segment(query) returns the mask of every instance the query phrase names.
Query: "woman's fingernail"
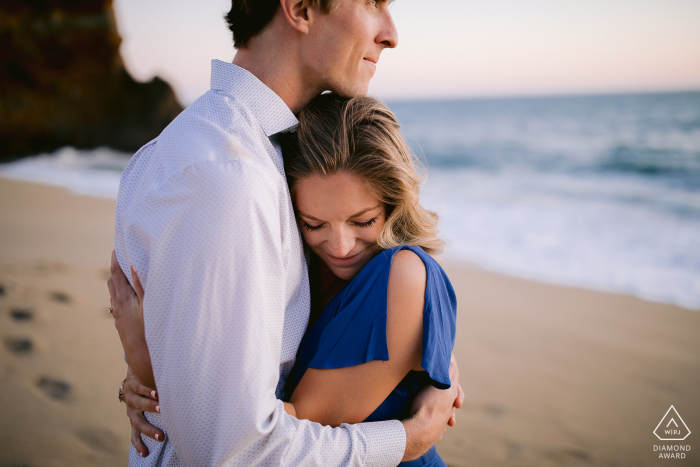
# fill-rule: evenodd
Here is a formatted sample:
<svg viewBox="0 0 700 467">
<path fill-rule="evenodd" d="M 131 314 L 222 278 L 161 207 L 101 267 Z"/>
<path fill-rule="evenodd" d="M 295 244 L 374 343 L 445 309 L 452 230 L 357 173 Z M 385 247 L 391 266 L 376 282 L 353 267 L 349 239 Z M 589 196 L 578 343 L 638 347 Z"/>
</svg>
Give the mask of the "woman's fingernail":
<svg viewBox="0 0 700 467">
<path fill-rule="evenodd" d="M 155 434 L 155 436 L 154 436 L 157 441 L 160 441 L 160 436 L 159 434 Z"/>
<path fill-rule="evenodd" d="M 151 391 L 151 397 L 155 399 L 156 396 L 156 392 L 155 391 Z"/>
<path fill-rule="evenodd" d="M 140 452 L 140 454 L 142 457 L 146 457 L 146 453 L 144 452 Z"/>
<path fill-rule="evenodd" d="M 160 407 L 158 406 L 156 406 L 155 409 L 157 413 L 160 413 Z"/>
</svg>

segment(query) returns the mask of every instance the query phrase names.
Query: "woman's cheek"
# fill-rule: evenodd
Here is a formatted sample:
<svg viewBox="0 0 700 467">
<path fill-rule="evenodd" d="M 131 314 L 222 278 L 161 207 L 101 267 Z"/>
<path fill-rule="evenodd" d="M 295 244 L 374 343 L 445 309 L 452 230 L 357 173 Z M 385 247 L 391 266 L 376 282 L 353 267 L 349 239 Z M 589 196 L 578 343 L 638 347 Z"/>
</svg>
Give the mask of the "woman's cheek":
<svg viewBox="0 0 700 467">
<path fill-rule="evenodd" d="M 314 247 L 321 243 L 319 239 L 319 235 L 320 236 L 318 232 L 310 232 L 308 231 L 304 228 L 302 228 L 302 234 L 305 241 L 310 247 Z"/>
</svg>

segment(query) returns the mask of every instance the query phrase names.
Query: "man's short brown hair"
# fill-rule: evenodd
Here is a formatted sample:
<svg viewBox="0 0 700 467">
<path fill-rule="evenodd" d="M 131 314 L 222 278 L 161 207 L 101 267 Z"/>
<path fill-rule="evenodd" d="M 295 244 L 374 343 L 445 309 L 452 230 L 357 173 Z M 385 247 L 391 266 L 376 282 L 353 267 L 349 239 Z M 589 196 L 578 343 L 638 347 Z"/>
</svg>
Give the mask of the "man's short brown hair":
<svg viewBox="0 0 700 467">
<path fill-rule="evenodd" d="M 261 32 L 271 21 L 280 5 L 280 0 L 232 0 L 232 5 L 230 10 L 224 17 L 233 35 L 234 47 L 239 48 L 247 46 L 250 39 Z M 309 2 L 312 7 L 319 6 L 323 13 L 328 14 L 331 10 L 336 0 L 310 0 Z"/>
</svg>

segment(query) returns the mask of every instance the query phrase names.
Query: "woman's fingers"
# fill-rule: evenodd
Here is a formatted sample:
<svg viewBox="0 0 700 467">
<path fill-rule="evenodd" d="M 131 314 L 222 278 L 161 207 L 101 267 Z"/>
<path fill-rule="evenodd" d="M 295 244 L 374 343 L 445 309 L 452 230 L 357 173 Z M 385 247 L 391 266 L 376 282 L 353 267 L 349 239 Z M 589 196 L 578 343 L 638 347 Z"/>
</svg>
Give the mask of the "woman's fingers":
<svg viewBox="0 0 700 467">
<path fill-rule="evenodd" d="M 131 371 L 130 366 L 129 369 L 126 383 L 125 384 L 125 394 L 128 387 L 128 391 L 150 398 L 157 400 L 157 393 L 156 391 L 141 384 L 136 377 Z"/>
<path fill-rule="evenodd" d="M 131 436 L 131 442 L 134 447 L 137 451 L 143 457 L 147 457 L 149 453 L 147 448 L 141 439 L 140 434 L 136 429 L 132 427 Z"/>
<path fill-rule="evenodd" d="M 160 412 L 159 402 L 148 397 L 145 397 L 135 393 L 131 392 L 127 395 L 125 392 L 125 402 L 128 408 L 142 412 Z"/>
<path fill-rule="evenodd" d="M 459 381 L 460 374 L 455 356 L 452 353 L 451 358 L 450 366 L 449 370 L 451 383 L 452 387 L 457 387 L 457 392 L 454 405 L 457 408 L 461 408 L 464 400 L 464 393 Z"/>
<path fill-rule="evenodd" d="M 131 270 L 132 280 L 134 285 L 134 289 L 138 297 L 140 302 L 143 302 L 144 294 L 144 289 L 137 274 L 135 269 L 131 265 Z"/>
<path fill-rule="evenodd" d="M 141 384 L 133 373 L 130 366 L 128 367 L 126 380 L 123 391 L 126 404 L 128 409 L 131 408 L 141 411 L 147 411 L 160 413 L 160 409 L 156 391 Z"/>
<path fill-rule="evenodd" d="M 462 407 L 465 397 L 464 391 L 463 390 L 460 383 L 459 385 L 458 383 L 458 396 L 455 402 L 455 407 L 458 409 Z"/>
<path fill-rule="evenodd" d="M 133 378 L 136 380 L 136 384 L 138 385 L 135 391 L 136 393 L 153 400 L 158 403 L 157 391 L 156 391 L 141 384 L 140 384 L 136 378 Z"/>
<path fill-rule="evenodd" d="M 127 414 L 130 420 L 132 428 L 139 432 L 139 433 L 161 442 L 164 440 L 164 433 L 159 429 L 149 423 L 142 411 L 132 409 L 128 409 Z"/>
</svg>

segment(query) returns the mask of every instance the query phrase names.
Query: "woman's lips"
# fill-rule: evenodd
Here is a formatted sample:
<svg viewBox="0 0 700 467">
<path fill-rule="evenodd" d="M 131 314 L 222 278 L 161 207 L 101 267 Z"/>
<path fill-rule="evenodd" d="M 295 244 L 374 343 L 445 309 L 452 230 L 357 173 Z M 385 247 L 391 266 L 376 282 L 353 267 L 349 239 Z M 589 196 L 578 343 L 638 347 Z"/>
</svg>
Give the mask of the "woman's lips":
<svg viewBox="0 0 700 467">
<path fill-rule="evenodd" d="M 351 266 L 359 260 L 364 250 L 354 255 L 343 258 L 339 258 L 326 253 L 326 255 L 331 263 L 340 267 L 344 267 Z"/>
</svg>

